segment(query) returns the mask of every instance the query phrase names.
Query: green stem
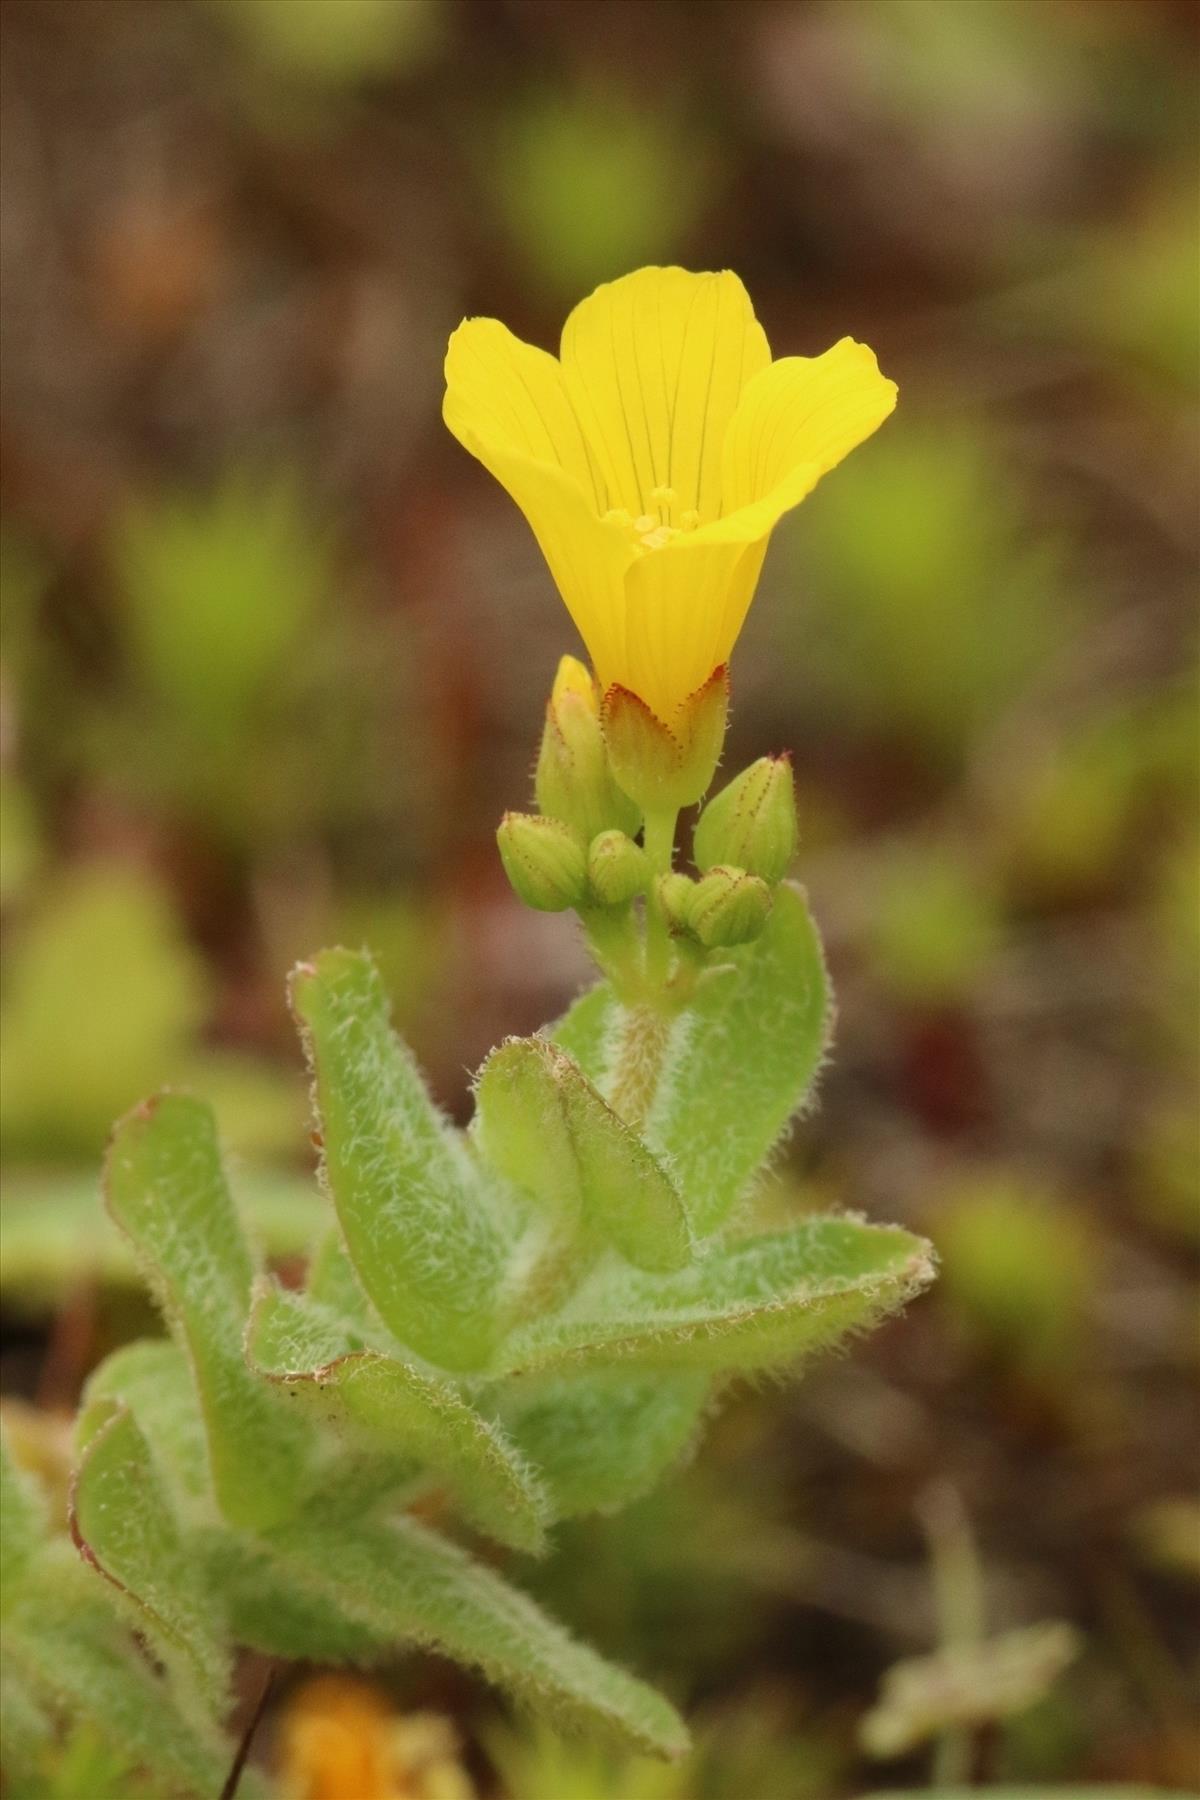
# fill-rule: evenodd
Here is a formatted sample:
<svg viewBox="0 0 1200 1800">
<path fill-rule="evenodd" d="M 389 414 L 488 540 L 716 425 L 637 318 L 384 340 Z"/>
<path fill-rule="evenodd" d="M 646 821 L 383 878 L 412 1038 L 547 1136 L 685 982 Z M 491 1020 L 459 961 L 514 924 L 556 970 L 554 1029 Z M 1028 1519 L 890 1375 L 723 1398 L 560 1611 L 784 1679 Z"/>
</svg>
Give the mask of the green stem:
<svg viewBox="0 0 1200 1800">
<path fill-rule="evenodd" d="M 939 1645 L 943 1651 L 968 1650 L 982 1641 L 986 1630 L 986 1608 L 982 1568 L 966 1512 L 957 1491 L 947 1483 L 938 1483 L 926 1491 L 919 1504 L 919 1516 L 929 1545 Z M 975 1738 L 970 1728 L 958 1725 L 947 1725 L 936 1740 L 931 1776 L 934 1790 L 943 1790 L 964 1786 L 970 1780 Z"/>
<path fill-rule="evenodd" d="M 612 1108 L 624 1122 L 638 1130 L 643 1126 L 656 1094 L 673 1022 L 673 1014 L 659 1005 L 647 1003 L 627 1008 L 624 1018 L 609 1099 Z"/>
<path fill-rule="evenodd" d="M 595 907 L 580 909 L 580 917 L 592 955 L 620 999 L 627 1000 L 637 992 L 640 985 L 639 946 L 631 908 L 626 906 L 618 909 Z"/>
<path fill-rule="evenodd" d="M 653 992 L 664 989 L 670 971 L 671 949 L 670 932 L 655 891 L 654 878 L 671 871 L 678 811 L 671 809 L 658 814 L 647 813 L 644 824 L 643 843 L 652 873 L 646 904 L 645 974 L 647 987 Z"/>
</svg>

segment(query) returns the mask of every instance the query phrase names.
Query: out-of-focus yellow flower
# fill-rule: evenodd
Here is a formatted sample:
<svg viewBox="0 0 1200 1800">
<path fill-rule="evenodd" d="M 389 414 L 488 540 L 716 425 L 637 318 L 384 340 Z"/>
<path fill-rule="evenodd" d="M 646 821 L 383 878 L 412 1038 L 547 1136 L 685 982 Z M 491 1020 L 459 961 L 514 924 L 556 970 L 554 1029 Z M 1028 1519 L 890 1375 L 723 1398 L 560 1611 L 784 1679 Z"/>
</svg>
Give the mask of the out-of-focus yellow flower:
<svg viewBox="0 0 1200 1800">
<path fill-rule="evenodd" d="M 666 723 L 729 657 L 755 589 L 770 532 L 832 466 L 879 427 L 895 405 L 896 387 L 880 374 L 873 351 L 847 337 L 820 356 L 774 360 L 743 285 L 732 272 L 696 274 L 677 268 L 646 268 L 600 288 L 572 311 L 564 327 L 559 358 L 523 342 L 495 319 L 468 319 L 453 333 L 447 350 L 444 416 L 449 429 L 501 482 L 525 514 L 588 650 L 602 689 L 618 684 L 639 697 Z"/>
<path fill-rule="evenodd" d="M 378 1691 L 363 1682 L 339 1677 L 321 1677 L 303 1686 L 286 1716 L 283 1735 L 282 1784 L 286 1800 L 473 1800 L 474 1790 L 459 1761 L 453 1728 L 446 1719 L 428 1713 L 398 1717 Z"/>
</svg>

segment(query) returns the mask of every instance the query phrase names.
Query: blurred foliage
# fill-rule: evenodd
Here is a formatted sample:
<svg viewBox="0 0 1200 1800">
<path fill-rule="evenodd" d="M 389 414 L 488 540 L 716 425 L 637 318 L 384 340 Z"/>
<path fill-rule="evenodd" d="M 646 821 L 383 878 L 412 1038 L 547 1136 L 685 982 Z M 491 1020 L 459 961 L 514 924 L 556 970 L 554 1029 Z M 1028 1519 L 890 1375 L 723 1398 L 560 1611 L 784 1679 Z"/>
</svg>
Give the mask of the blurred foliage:
<svg viewBox="0 0 1200 1800">
<path fill-rule="evenodd" d="M 149 1088 L 178 1075 L 184 1055 L 203 1017 L 207 981 L 202 963 L 182 940 L 163 891 L 131 866 L 112 863 L 62 871 L 39 914 L 30 919 L 12 947 L 2 1017 L 6 1067 L 0 1106 L 0 1129 L 8 1152 L 96 1156 L 115 1117 Z"/>
<path fill-rule="evenodd" d="M 0 1237 L 0 1298 L 15 1315 L 42 1315 L 68 1300 L 81 1281 L 93 1282 L 103 1289 L 132 1290 L 140 1283 L 135 1258 L 102 1207 L 97 1176 L 60 1178 L 46 1175 L 8 1176 L 4 1230 Z M 315 1181 L 261 1167 L 239 1168 L 239 1191 L 248 1226 L 270 1259 L 280 1263 L 306 1257 L 328 1220 L 328 1206 Z"/>
<path fill-rule="evenodd" d="M 720 165 L 672 96 L 650 111 L 642 101 L 611 87 L 585 87 L 571 94 L 535 90 L 514 105 L 500 125 L 497 144 L 483 170 L 498 213 L 523 261 L 547 292 L 573 302 L 597 284 L 644 264 L 677 261 L 703 207 L 712 203 Z"/>
<path fill-rule="evenodd" d="M 945 1299 L 964 1329 L 981 1350 L 1040 1380 L 1067 1386 L 1087 1336 L 1087 1311 L 1102 1278 L 1101 1243 L 1085 1217 L 1014 1174 L 994 1168 L 958 1180 L 939 1205 L 939 1243 Z"/>
<path fill-rule="evenodd" d="M 337 87 L 372 77 L 378 78 L 422 60 L 437 43 L 441 0 L 338 0 L 335 6 L 327 0 L 206 0 L 210 8 L 225 25 L 240 38 L 249 53 L 268 68 L 315 85 Z"/>
<path fill-rule="evenodd" d="M 948 842 L 923 845 L 914 841 L 883 865 L 874 895 L 869 930 L 872 967 L 898 998 L 935 1005 L 966 1002 L 986 977 L 988 962 L 997 950 L 1003 930 L 999 895 L 981 879 L 970 859 Z"/>
<path fill-rule="evenodd" d="M 803 635 L 803 660 L 833 709 L 860 731 L 902 731 L 924 754 L 957 760 L 1070 635 L 1074 610 L 1058 534 L 1029 534 L 1026 505 L 995 447 L 979 428 L 906 421 L 903 429 L 889 429 L 815 496 L 792 535 L 804 600 L 795 617 Z"/>
</svg>

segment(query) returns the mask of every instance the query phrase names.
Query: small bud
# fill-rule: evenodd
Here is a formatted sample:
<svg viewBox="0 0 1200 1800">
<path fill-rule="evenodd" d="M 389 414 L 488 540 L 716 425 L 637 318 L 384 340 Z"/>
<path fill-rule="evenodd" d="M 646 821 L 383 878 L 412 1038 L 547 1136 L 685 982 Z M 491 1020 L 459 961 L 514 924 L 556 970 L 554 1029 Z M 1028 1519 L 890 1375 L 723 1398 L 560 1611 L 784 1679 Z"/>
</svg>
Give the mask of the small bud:
<svg viewBox="0 0 1200 1800">
<path fill-rule="evenodd" d="M 506 813 L 496 834 L 503 867 L 515 892 L 526 905 L 541 911 L 562 911 L 579 904 L 586 895 L 586 862 L 583 848 L 568 827 L 557 820 L 510 812 Z"/>
<path fill-rule="evenodd" d="M 795 801 L 789 757 L 762 757 L 726 786 L 707 804 L 696 826 L 694 838 L 694 861 L 703 872 L 722 864 L 738 866 L 772 884 L 783 876 L 794 854 L 797 835 Z"/>
<path fill-rule="evenodd" d="M 696 883 L 686 876 L 676 871 L 657 877 L 655 884 L 655 892 L 660 907 L 672 931 L 679 933 L 687 931 L 690 909 L 696 890 Z"/>
<path fill-rule="evenodd" d="M 728 683 L 725 668 L 720 666 L 699 689 L 685 700 L 668 722 L 659 718 L 639 696 L 616 684 L 603 696 L 602 723 L 612 772 L 620 788 L 634 799 L 644 814 L 676 811 L 699 800 L 712 780 L 724 740 L 728 703 Z"/>
<path fill-rule="evenodd" d="M 759 935 L 771 910 L 771 893 L 765 881 L 737 867 L 719 866 L 710 871 L 694 888 L 687 910 L 687 926 L 705 948 L 730 947 L 749 942 Z"/>
<path fill-rule="evenodd" d="M 624 906 L 638 894 L 644 892 L 649 878 L 649 867 L 644 850 L 622 831 L 608 830 L 594 838 L 589 848 L 587 860 L 587 872 L 592 889 L 603 905 Z"/>
<path fill-rule="evenodd" d="M 586 842 L 610 828 L 635 833 L 641 821 L 636 806 L 617 786 L 611 774 L 600 719 L 599 696 L 590 672 L 575 658 L 566 656 L 561 659 L 548 706 L 535 777 L 536 802 L 542 815 L 566 823 Z"/>
</svg>

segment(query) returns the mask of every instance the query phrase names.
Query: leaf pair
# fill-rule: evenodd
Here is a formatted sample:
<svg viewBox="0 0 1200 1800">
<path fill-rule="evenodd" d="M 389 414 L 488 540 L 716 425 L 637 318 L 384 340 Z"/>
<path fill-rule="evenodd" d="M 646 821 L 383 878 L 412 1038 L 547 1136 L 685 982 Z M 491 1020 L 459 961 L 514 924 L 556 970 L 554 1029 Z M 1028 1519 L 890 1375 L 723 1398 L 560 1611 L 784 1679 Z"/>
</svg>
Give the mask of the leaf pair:
<svg viewBox="0 0 1200 1800">
<path fill-rule="evenodd" d="M 785 882 L 778 887 L 764 933 L 752 944 L 728 952 L 726 964 L 705 974 L 691 1002 L 672 1025 L 656 1089 L 644 1123 L 645 1144 L 674 1179 L 695 1237 L 704 1239 L 724 1226 L 808 1095 L 829 1042 L 833 1005 L 819 940 L 801 889 Z M 570 1056 L 603 1095 L 612 1091 L 615 1052 L 627 1020 L 609 985 L 603 983 L 584 995 L 552 1031 L 553 1041 Z"/>
</svg>

